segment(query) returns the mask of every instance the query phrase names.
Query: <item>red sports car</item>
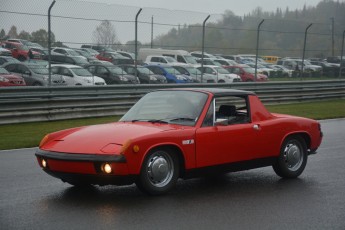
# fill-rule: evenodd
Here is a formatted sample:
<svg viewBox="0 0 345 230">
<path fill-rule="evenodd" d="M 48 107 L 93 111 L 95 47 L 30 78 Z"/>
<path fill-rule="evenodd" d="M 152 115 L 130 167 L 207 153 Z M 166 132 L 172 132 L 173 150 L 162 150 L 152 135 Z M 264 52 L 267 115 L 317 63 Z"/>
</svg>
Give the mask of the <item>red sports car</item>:
<svg viewBox="0 0 345 230">
<path fill-rule="evenodd" d="M 226 89 L 202 88 L 192 89 L 170 89 L 154 91 L 144 96 L 117 122 L 106 124 L 74 128 L 53 133 L 46 135 L 41 142 L 36 154 L 38 162 L 45 172 L 75 186 L 116 184 L 115 185 L 136 183 L 141 190 L 150 194 L 160 194 L 165 193 L 172 189 L 179 178 L 187 178 L 214 173 L 223 173 L 267 166 L 273 166 L 274 171 L 280 176 L 286 178 L 294 178 L 299 176 L 306 166 L 308 155 L 315 153 L 322 140 L 322 134 L 319 122 L 309 119 L 286 115 L 270 113 L 253 92 Z"/>
</svg>

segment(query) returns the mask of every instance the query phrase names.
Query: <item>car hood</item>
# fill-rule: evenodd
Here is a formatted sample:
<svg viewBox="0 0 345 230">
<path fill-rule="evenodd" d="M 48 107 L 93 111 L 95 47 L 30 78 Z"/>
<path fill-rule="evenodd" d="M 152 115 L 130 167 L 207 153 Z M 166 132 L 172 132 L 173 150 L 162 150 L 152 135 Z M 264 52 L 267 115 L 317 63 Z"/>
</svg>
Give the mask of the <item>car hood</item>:
<svg viewBox="0 0 345 230">
<path fill-rule="evenodd" d="M 72 153 L 95 154 L 109 154 L 109 147 L 113 147 L 119 149 L 128 142 L 137 138 L 177 129 L 177 126 L 171 125 L 154 124 L 145 122 L 118 122 L 107 124 L 88 126 L 65 130 L 50 134 L 49 140 L 39 147 L 43 150 L 59 152 Z"/>
<path fill-rule="evenodd" d="M 17 75 L 13 74 L 0 74 L 0 77 L 3 77 L 9 80 L 21 80 L 22 82 L 23 78 Z"/>
</svg>

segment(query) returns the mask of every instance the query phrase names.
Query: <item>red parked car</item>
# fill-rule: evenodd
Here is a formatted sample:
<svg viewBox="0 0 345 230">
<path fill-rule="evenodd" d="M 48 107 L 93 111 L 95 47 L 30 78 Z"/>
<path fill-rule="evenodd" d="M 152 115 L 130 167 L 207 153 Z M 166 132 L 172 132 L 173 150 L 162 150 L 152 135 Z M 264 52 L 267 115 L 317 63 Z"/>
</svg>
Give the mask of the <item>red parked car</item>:
<svg viewBox="0 0 345 230">
<path fill-rule="evenodd" d="M 134 64 L 134 63 L 133 59 L 126 57 L 116 52 L 105 52 L 105 51 L 100 53 L 95 57 L 98 59 L 103 61 L 107 61 L 113 63 L 114 65 L 129 64 Z"/>
<path fill-rule="evenodd" d="M 147 94 L 143 97 L 117 122 L 69 129 L 49 134 L 43 138 L 36 153 L 38 162 L 45 172 L 75 186 L 83 186 L 93 184 L 103 185 L 114 184 L 118 185 L 136 183 L 141 190 L 150 194 L 160 194 L 165 193 L 172 189 L 179 178 L 187 178 L 214 173 L 223 173 L 260 167 L 271 166 L 278 175 L 284 178 L 296 178 L 302 173 L 306 166 L 308 155 L 315 153 L 321 143 L 323 136 L 319 122 L 309 119 L 286 115 L 269 113 L 255 94 L 251 92 L 229 89 L 196 88 L 192 89 L 170 89 L 155 91 Z"/>
<path fill-rule="evenodd" d="M 255 80 L 255 69 L 249 66 L 245 65 L 238 65 L 234 66 L 227 66 L 223 67 L 226 69 L 231 73 L 233 73 L 239 75 L 241 78 L 242 82 L 254 82 Z M 257 77 L 256 81 L 261 82 L 269 81 L 267 76 L 263 74 L 257 73 Z"/>
<path fill-rule="evenodd" d="M 31 49 L 27 46 L 16 42 L 8 42 L 6 41 L 2 43 L 2 47 L 11 51 L 13 57 L 21 61 L 24 61 L 29 59 L 29 49 Z M 34 59 L 41 59 L 41 57 L 40 53 L 33 51 L 32 50 L 33 58 Z"/>
<path fill-rule="evenodd" d="M 10 73 L 5 69 L 1 67 L 0 68 L 0 87 L 13 86 L 26 86 L 26 84 L 23 78 L 21 77 Z"/>
</svg>

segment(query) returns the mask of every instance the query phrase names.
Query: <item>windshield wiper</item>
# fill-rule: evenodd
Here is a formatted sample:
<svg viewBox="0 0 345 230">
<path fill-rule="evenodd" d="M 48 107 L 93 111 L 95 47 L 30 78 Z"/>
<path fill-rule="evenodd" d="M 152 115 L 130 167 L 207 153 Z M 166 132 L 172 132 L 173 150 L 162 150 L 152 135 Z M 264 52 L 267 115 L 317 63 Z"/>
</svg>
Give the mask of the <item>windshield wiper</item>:
<svg viewBox="0 0 345 230">
<path fill-rule="evenodd" d="M 187 121 L 195 121 L 195 118 L 189 117 L 180 117 L 176 118 L 172 118 L 168 120 L 173 121 L 180 121 L 178 120 Z"/>
<path fill-rule="evenodd" d="M 152 123 L 169 123 L 167 121 L 156 119 L 148 119 L 150 120 L 146 119 L 135 119 L 130 121 L 133 122 L 133 123 L 139 121 L 146 121 Z"/>
</svg>

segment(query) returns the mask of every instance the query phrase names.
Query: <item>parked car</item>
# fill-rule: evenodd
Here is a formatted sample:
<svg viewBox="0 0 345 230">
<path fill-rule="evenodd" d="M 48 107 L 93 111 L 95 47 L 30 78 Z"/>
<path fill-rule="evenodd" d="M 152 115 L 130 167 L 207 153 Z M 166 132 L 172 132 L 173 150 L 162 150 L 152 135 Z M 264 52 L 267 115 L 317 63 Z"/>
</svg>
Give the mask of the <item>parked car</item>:
<svg viewBox="0 0 345 230">
<path fill-rule="evenodd" d="M 0 87 L 15 86 L 24 86 L 26 85 L 25 80 L 21 77 L 10 73 L 4 68 L 0 67 Z"/>
<path fill-rule="evenodd" d="M 242 81 L 245 82 L 255 82 L 253 81 L 263 82 L 268 80 L 268 78 L 266 75 L 258 73 L 257 72 L 257 76 L 255 80 L 255 69 L 247 65 L 241 64 L 239 64 L 235 66 L 229 66 L 223 67 L 230 73 L 236 74 L 240 76 Z"/>
<path fill-rule="evenodd" d="M 80 47 L 82 48 L 87 48 L 92 49 L 100 53 L 103 52 L 113 52 L 115 51 L 111 48 L 106 46 L 98 45 L 89 45 L 85 44 Z"/>
<path fill-rule="evenodd" d="M 201 59 L 203 56 L 202 57 L 202 52 L 200 51 L 192 51 L 194 52 L 190 52 L 190 55 L 198 59 Z M 216 58 L 214 55 L 204 52 L 204 59 L 205 58 Z"/>
<path fill-rule="evenodd" d="M 188 64 L 179 62 L 177 60 L 172 57 L 168 56 L 154 55 L 148 55 L 144 63 L 148 65 L 171 65 L 169 66 L 176 65 L 180 65 L 185 66 Z"/>
<path fill-rule="evenodd" d="M 5 64 L 6 63 L 20 63 L 20 62 L 19 60 L 14 58 L 11 56 L 0 56 L 0 66 Z"/>
<path fill-rule="evenodd" d="M 150 69 L 153 73 L 166 77 L 168 83 L 190 83 L 193 81 L 186 75 L 184 75 L 177 71 L 177 70 L 170 66 L 158 65 L 146 65 L 146 67 Z"/>
<path fill-rule="evenodd" d="M 21 43 L 11 42 L 3 42 L 2 45 L 2 47 L 11 51 L 13 57 L 19 60 L 20 61 L 24 61 L 30 58 L 28 56 L 30 48 L 28 46 L 20 44 Z M 41 59 L 41 57 L 39 53 L 34 51 L 32 51 L 33 57 L 33 59 Z"/>
<path fill-rule="evenodd" d="M 87 60 L 90 64 L 90 61 L 98 60 L 95 55 L 92 54 L 84 50 L 80 49 L 74 49 L 75 52 L 87 59 Z"/>
<path fill-rule="evenodd" d="M 157 48 L 140 48 L 138 54 L 138 59 L 143 61 L 146 60 L 147 56 L 151 55 L 160 56 L 166 56 L 173 57 L 178 62 L 187 64 L 193 66 L 197 65 L 197 63 L 195 59 L 195 57 L 191 56 L 190 53 L 184 50 L 173 50 Z"/>
<path fill-rule="evenodd" d="M 292 77 L 293 74 L 293 70 L 287 68 L 281 65 L 277 65 L 273 64 L 274 65 L 270 65 L 277 70 L 277 77 Z"/>
<path fill-rule="evenodd" d="M 136 76 L 139 78 L 140 83 L 145 84 L 163 84 L 167 83 L 167 80 L 164 75 L 163 77 L 162 75 L 155 74 L 148 68 L 144 66 L 137 66 L 137 68 L 136 69 L 134 65 L 119 65 L 119 67 L 129 74 Z"/>
<path fill-rule="evenodd" d="M 107 84 L 139 84 L 140 82 L 138 78 L 138 77 L 129 74 L 119 67 L 117 66 L 111 66 L 95 64 L 91 64 L 84 67 L 90 72 L 96 76 L 103 78 Z"/>
<path fill-rule="evenodd" d="M 333 77 L 338 76 L 339 71 L 340 67 L 340 63 L 329 63 L 325 61 L 309 61 L 311 64 L 320 66 L 322 67 L 322 71 L 324 76 Z"/>
<path fill-rule="evenodd" d="M 32 86 L 45 86 L 49 85 L 49 74 L 48 70 L 45 66 L 39 65 L 32 63 L 9 63 L 2 66 L 8 71 L 12 73 L 20 76 L 23 77 L 27 85 Z M 51 75 L 51 85 L 54 86 L 66 86 L 67 84 L 63 76 L 59 75 Z"/>
<path fill-rule="evenodd" d="M 84 59 L 86 60 L 88 59 L 74 50 L 69 48 L 55 47 L 56 48 L 52 48 L 51 53 L 52 54 L 60 54 L 64 55 L 69 56 L 79 57 Z"/>
<path fill-rule="evenodd" d="M 100 52 L 96 57 L 97 59 L 110 62 L 114 64 L 114 65 L 129 64 L 134 64 L 134 60 L 130 58 L 124 56 L 116 52 Z"/>
<path fill-rule="evenodd" d="M 188 66 L 171 66 L 183 74 L 192 77 L 194 83 L 195 82 L 201 83 L 199 82 L 206 83 L 215 83 L 215 79 L 214 79 L 213 75 L 207 74 L 202 74 L 202 72 L 198 69 L 196 67 Z"/>
<path fill-rule="evenodd" d="M 135 54 L 130 52 L 120 51 L 115 51 L 120 54 L 121 54 L 121 55 L 129 58 L 134 60 L 135 58 Z"/>
<path fill-rule="evenodd" d="M 66 80 L 67 81 L 69 85 L 106 85 L 105 81 L 101 78 L 93 75 L 87 70 L 79 66 L 73 65 L 53 64 L 51 69 L 53 74 L 59 74 L 67 77 Z"/>
<path fill-rule="evenodd" d="M 57 55 L 52 55 L 50 56 L 51 60 L 51 64 L 68 64 L 73 65 L 84 66 L 88 64 L 89 64 L 88 61 L 83 58 L 81 58 L 77 56 L 68 56 L 60 54 L 55 54 Z M 48 60 L 49 58 L 48 56 L 44 56 L 43 58 L 44 60 Z"/>
<path fill-rule="evenodd" d="M 230 73 L 225 69 L 221 67 L 217 66 L 205 66 L 203 67 L 197 67 L 197 69 L 198 69 L 203 73 L 209 74 L 214 76 L 214 81 L 215 79 L 216 83 L 229 83 L 240 82 L 241 80 L 240 76 L 239 75 Z"/>
<path fill-rule="evenodd" d="M 33 52 L 34 51 L 40 54 L 42 58 L 42 60 L 44 56 L 49 55 L 48 49 L 44 48 L 36 47 L 32 47 L 30 48 Z"/>
<path fill-rule="evenodd" d="M 0 57 L 5 56 L 13 57 L 12 56 L 12 54 L 10 50 L 0 47 Z"/>
<path fill-rule="evenodd" d="M 268 166 L 272 166 L 276 174 L 283 178 L 296 178 L 301 175 L 305 168 L 310 154 L 315 154 L 322 141 L 323 135 L 319 121 L 288 115 L 270 113 L 255 94 L 251 92 L 228 89 L 209 89 L 193 88 L 191 89 L 169 89 L 150 92 L 140 99 L 118 122 L 74 128 L 51 133 L 44 137 L 35 151 L 35 155 L 39 165 L 45 172 L 52 176 L 77 187 L 83 187 L 91 184 L 98 185 L 106 185 L 111 184 L 120 185 L 136 183 L 139 189 L 148 194 L 157 195 L 167 193 L 173 189 L 179 178 L 185 179 L 205 175 L 213 175 Z"/>
</svg>

